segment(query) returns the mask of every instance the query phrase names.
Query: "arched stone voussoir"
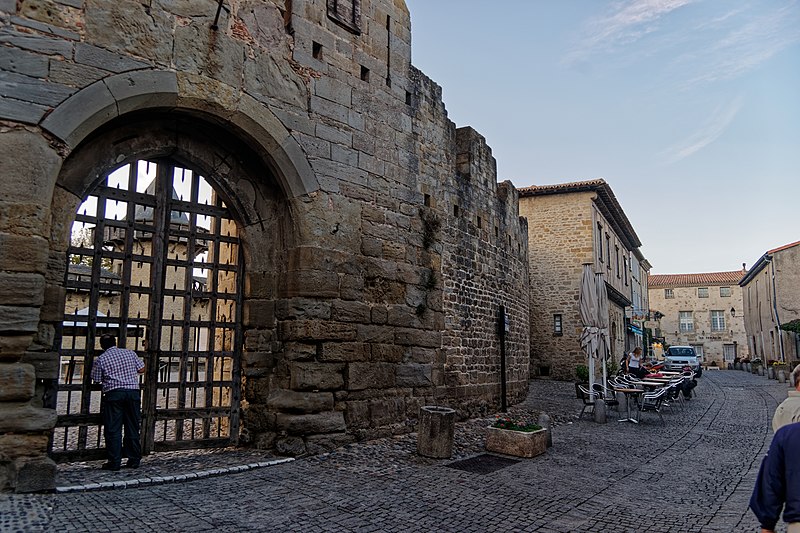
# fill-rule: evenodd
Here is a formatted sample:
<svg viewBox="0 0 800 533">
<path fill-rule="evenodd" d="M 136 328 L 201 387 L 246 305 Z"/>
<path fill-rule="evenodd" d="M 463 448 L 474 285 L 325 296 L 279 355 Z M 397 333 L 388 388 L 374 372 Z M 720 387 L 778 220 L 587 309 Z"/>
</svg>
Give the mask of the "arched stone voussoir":
<svg viewBox="0 0 800 533">
<path fill-rule="evenodd" d="M 58 106 L 42 121 L 41 126 L 73 149 L 95 130 L 111 120 L 125 113 L 142 109 L 173 107 L 178 100 L 177 77 L 175 72 L 146 70 L 127 72 L 100 80 L 79 91 Z"/>
<path fill-rule="evenodd" d="M 112 76 L 94 83 L 79 91 L 58 106 L 41 122 L 40 126 L 62 141 L 72 150 L 105 124 L 127 113 L 150 110 L 180 111 L 215 117 L 219 123 L 235 126 L 244 141 L 257 151 L 272 169 L 287 197 L 293 198 L 309 194 L 320 189 L 319 183 L 301 147 L 280 120 L 262 103 L 246 94 L 238 94 L 235 102 L 215 102 L 213 94 L 230 94 L 230 91 L 192 92 L 192 84 L 179 83 L 179 75 L 173 71 L 140 70 Z M 206 82 L 223 85 L 214 79 Z"/>
</svg>

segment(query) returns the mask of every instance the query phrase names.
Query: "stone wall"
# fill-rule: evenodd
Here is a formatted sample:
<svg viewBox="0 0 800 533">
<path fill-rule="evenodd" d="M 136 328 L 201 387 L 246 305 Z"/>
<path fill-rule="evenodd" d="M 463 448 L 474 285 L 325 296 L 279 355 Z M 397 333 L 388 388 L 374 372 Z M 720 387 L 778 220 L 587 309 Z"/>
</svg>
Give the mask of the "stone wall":
<svg viewBox="0 0 800 533">
<path fill-rule="evenodd" d="M 799 360 L 797 335 L 778 328 L 778 321 L 784 324 L 800 318 L 800 297 L 798 293 L 800 286 L 800 246 L 787 246 L 764 255 L 771 257 L 771 262 L 765 262 L 763 256 L 752 269 L 757 270 L 742 288 L 746 312 L 745 321 L 748 345 L 752 353 L 751 357 L 758 357 L 764 360 L 780 360 L 782 342 L 784 358 L 788 361 Z"/>
<path fill-rule="evenodd" d="M 582 329 L 578 303 L 583 263 L 593 263 L 593 201 L 595 194 L 591 192 L 577 193 L 527 197 L 520 198 L 520 212 L 529 222 L 529 234 L 528 241 L 530 262 L 531 296 L 531 308 L 536 310 L 531 315 L 531 372 L 535 375 L 548 375 L 556 379 L 575 380 L 575 366 L 586 364 L 586 358 L 579 341 Z M 562 334 L 554 333 L 554 317 L 557 313 L 562 316 Z"/>
<path fill-rule="evenodd" d="M 170 156 L 207 178 L 238 215 L 238 229 L 245 251 L 242 442 L 290 454 L 315 453 L 352 440 L 411 430 L 420 405 L 434 403 L 452 406 L 464 417 L 499 406 L 499 350 L 496 323 L 498 305 L 506 305 L 512 321 L 507 341 L 509 393 L 512 402 L 525 396 L 528 368 L 527 227 L 517 211 L 517 193 L 509 183 L 497 184 L 494 161 L 484 140 L 469 128 L 457 130 L 447 117 L 439 87 L 411 66 L 410 16 L 402 1 L 361 0 L 354 11 L 340 11 L 348 2 L 266 0 L 230 2 L 213 29 L 217 2 L 151 3 L 92 1 L 0 2 L 4 95 L 0 103 L 0 178 L 4 189 L 0 211 L 0 490 L 32 491 L 52 488 L 56 466 L 47 457 L 47 438 L 57 419 L 48 399 L 58 375 L 58 333 L 65 308 L 66 249 L 77 207 L 106 173 L 132 160 Z"/>
</svg>

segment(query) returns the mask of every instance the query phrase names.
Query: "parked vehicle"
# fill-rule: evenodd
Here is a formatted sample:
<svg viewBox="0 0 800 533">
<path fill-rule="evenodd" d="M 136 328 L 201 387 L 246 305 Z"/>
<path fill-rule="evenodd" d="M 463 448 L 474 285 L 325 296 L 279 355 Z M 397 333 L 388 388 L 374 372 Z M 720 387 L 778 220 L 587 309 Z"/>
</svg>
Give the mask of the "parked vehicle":
<svg viewBox="0 0 800 533">
<path fill-rule="evenodd" d="M 690 346 L 670 346 L 664 355 L 665 368 L 670 371 L 683 371 L 685 367 L 690 367 L 697 377 L 702 376 L 702 368 L 701 363 L 694 348 Z"/>
</svg>

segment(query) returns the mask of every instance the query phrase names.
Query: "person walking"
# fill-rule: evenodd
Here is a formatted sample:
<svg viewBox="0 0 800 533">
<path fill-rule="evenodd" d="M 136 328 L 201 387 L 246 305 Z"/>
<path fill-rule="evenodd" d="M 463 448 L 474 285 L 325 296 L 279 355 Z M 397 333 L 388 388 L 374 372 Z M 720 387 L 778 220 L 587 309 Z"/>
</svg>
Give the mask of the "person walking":
<svg viewBox="0 0 800 533">
<path fill-rule="evenodd" d="M 128 458 L 125 467 L 138 469 L 141 458 L 140 429 L 141 415 L 140 406 L 139 377 L 144 371 L 144 363 L 134 351 L 116 347 L 116 338 L 112 335 L 103 335 L 100 340 L 100 344 L 104 351 L 94 362 L 91 372 L 91 379 L 102 384 L 102 401 L 101 408 L 108 461 L 101 467 L 106 470 L 119 471 L 121 466 L 121 459 L 124 450 Z M 124 426 L 124 439 L 121 437 Z"/>
<path fill-rule="evenodd" d="M 791 423 L 800 422 L 800 365 L 797 365 L 790 374 L 789 379 L 793 389 L 788 391 L 788 396 L 777 408 L 772 421 L 773 431 L 777 432 L 780 427 Z"/>
<path fill-rule="evenodd" d="M 791 423 L 780 428 L 775 434 L 767 454 L 763 459 L 749 505 L 759 521 L 762 533 L 775 533 L 775 527 L 783 510 L 783 519 L 787 524 L 787 533 L 800 533 L 800 452 L 800 423 Z"/>
</svg>

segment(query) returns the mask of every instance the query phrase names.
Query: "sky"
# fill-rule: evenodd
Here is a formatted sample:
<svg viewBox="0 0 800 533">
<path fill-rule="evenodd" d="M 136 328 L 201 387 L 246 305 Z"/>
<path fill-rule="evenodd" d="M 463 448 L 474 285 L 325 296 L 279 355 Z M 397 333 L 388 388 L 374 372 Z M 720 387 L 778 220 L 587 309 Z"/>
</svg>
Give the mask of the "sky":
<svg viewBox="0 0 800 533">
<path fill-rule="evenodd" d="M 441 86 L 449 118 L 458 126 L 471 126 L 485 137 L 496 159 L 499 181 L 509 180 L 518 187 L 604 178 L 610 185 L 643 245 L 641 249 L 656 274 L 730 271 L 752 266 L 766 251 L 800 239 L 800 0 L 406 0 L 412 19 L 412 63 Z"/>
</svg>

